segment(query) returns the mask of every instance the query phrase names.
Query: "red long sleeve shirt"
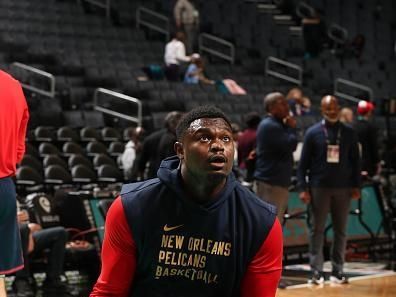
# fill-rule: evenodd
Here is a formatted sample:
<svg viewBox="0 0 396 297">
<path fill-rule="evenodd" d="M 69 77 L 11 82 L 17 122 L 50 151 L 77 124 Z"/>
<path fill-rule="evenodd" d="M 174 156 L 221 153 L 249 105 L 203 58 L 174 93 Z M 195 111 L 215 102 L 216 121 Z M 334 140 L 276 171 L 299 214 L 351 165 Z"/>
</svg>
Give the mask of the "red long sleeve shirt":
<svg viewBox="0 0 396 297">
<path fill-rule="evenodd" d="M 28 107 L 21 87 L 18 81 L 13 78 L 8 74 L 0 70 L 0 178 L 15 175 L 16 169 L 16 164 L 22 160 L 25 150 L 25 137 L 29 116 Z"/>
<path fill-rule="evenodd" d="M 90 297 L 111 296 L 123 297 L 128 295 L 134 279 L 136 269 L 137 257 L 136 245 L 126 219 L 122 203 L 119 197 L 113 204 L 106 218 L 105 240 L 102 249 L 102 268 L 101 273 Z M 282 231 L 279 221 L 276 220 L 268 236 L 249 265 L 242 281 L 241 288 L 241 297 L 274 297 L 281 274 L 282 266 Z"/>
</svg>

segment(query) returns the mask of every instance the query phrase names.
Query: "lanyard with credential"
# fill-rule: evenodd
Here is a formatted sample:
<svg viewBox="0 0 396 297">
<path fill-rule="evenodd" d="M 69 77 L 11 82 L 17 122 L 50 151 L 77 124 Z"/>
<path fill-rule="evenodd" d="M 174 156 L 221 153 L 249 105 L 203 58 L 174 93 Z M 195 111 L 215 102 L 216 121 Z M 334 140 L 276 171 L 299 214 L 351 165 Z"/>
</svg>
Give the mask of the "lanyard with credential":
<svg viewBox="0 0 396 297">
<path fill-rule="evenodd" d="M 327 145 L 331 144 L 330 143 L 328 135 L 328 132 L 325 124 L 325 120 L 323 119 L 321 123 L 322 128 L 325 136 Z M 341 127 L 338 127 L 336 142 L 336 145 L 339 145 L 340 144 L 341 132 Z"/>
</svg>

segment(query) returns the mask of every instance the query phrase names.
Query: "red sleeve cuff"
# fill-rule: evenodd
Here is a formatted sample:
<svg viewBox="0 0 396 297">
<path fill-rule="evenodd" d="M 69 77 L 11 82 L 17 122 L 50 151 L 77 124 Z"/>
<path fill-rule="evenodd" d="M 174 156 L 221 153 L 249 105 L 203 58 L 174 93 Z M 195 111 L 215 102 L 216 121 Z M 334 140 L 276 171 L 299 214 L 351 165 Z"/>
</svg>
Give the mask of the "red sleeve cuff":
<svg viewBox="0 0 396 297">
<path fill-rule="evenodd" d="M 120 196 L 112 204 L 106 217 L 105 234 L 102 249 L 102 264 L 101 273 L 90 295 L 91 297 L 108 296 L 128 296 L 133 279 L 136 267 L 136 248 L 131 231 L 128 224 Z"/>
</svg>

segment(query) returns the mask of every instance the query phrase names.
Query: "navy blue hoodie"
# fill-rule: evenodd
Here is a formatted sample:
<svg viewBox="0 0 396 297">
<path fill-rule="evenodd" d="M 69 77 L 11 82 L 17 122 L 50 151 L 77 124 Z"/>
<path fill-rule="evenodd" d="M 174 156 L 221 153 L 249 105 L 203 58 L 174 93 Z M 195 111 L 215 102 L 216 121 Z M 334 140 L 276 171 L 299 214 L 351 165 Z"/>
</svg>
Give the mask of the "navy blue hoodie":
<svg viewBox="0 0 396 297">
<path fill-rule="evenodd" d="M 226 186 L 218 196 L 205 204 L 200 205 L 192 201 L 183 190 L 178 157 L 172 157 L 162 161 L 157 178 L 138 183 L 126 185 L 122 188 L 121 199 L 128 223 L 132 232 L 137 251 L 137 265 L 131 296 L 140 297 L 173 296 L 177 297 L 186 296 L 192 297 L 197 296 L 220 296 L 225 297 L 239 296 L 241 281 L 249 264 L 267 237 L 276 219 L 276 212 L 274 207 L 262 201 L 251 192 L 239 184 L 232 174 L 227 178 Z"/>
</svg>

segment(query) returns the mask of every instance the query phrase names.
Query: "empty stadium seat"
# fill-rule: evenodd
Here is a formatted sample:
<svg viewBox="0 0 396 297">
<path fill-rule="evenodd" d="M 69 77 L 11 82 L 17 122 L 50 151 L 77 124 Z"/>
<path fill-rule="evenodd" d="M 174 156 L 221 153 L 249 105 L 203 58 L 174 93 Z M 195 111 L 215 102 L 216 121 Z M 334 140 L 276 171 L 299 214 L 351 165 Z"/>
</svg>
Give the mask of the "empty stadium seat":
<svg viewBox="0 0 396 297">
<path fill-rule="evenodd" d="M 121 140 L 121 134 L 116 129 L 109 127 L 105 127 L 101 129 L 101 134 L 103 141 L 117 141 Z"/>
<path fill-rule="evenodd" d="M 57 129 L 57 140 L 60 141 L 72 141 L 77 142 L 81 139 L 80 138 L 76 131 L 72 129 L 72 128 L 68 126 L 64 126 Z"/>
<path fill-rule="evenodd" d="M 85 127 L 80 130 L 80 136 L 82 141 L 90 141 L 99 140 L 101 139 L 100 135 L 96 129 L 92 127 Z"/>
<path fill-rule="evenodd" d="M 108 152 L 111 156 L 118 156 L 123 154 L 125 148 L 125 144 L 121 142 L 117 141 L 113 142 L 112 141 L 109 145 Z"/>
<path fill-rule="evenodd" d="M 96 141 L 92 141 L 87 144 L 86 149 L 87 154 L 92 156 L 98 154 L 106 154 L 107 152 L 107 148 L 103 143 Z"/>
<path fill-rule="evenodd" d="M 63 185 L 64 184 L 71 184 L 72 182 L 72 177 L 68 171 L 63 167 L 59 165 L 51 165 L 46 168 L 44 172 L 45 182 L 49 184 Z"/>
<path fill-rule="evenodd" d="M 39 145 L 39 154 L 42 156 L 54 154 L 56 155 L 60 155 L 60 151 L 59 150 L 55 145 L 51 143 L 44 142 Z"/>
<path fill-rule="evenodd" d="M 110 157 L 105 154 L 97 154 L 94 156 L 93 163 L 94 168 L 97 168 L 101 166 L 106 164 L 109 165 L 116 167 L 117 166 L 115 161 Z"/>
<path fill-rule="evenodd" d="M 69 168 L 72 168 L 77 165 L 83 165 L 90 168 L 93 168 L 93 165 L 91 161 L 87 158 L 82 155 L 78 154 L 74 154 L 69 156 L 68 163 Z"/>
<path fill-rule="evenodd" d="M 57 155 L 46 155 L 43 160 L 43 164 L 44 168 L 46 168 L 52 165 L 58 165 L 66 169 L 68 168 L 67 163 Z"/>
<path fill-rule="evenodd" d="M 98 181 L 103 182 L 109 183 L 122 182 L 123 180 L 123 175 L 121 171 L 116 167 L 108 164 L 103 164 L 105 165 L 102 165 L 97 169 Z"/>
<path fill-rule="evenodd" d="M 38 185 L 43 183 L 43 179 L 39 172 L 37 171 L 33 168 L 29 166 L 21 166 L 17 169 L 16 176 L 17 180 L 17 184 L 25 185 L 29 186 Z"/>
<path fill-rule="evenodd" d="M 91 183 L 95 181 L 96 181 L 96 174 L 90 167 L 80 164 L 72 167 L 71 171 L 73 182 L 84 183 Z"/>
<path fill-rule="evenodd" d="M 54 132 L 52 128 L 43 126 L 39 126 L 34 129 L 35 140 L 38 141 L 45 141 L 50 142 L 54 140 L 55 138 Z"/>
<path fill-rule="evenodd" d="M 74 142 L 68 141 L 69 142 L 65 142 L 62 147 L 62 151 L 65 155 L 76 154 L 84 154 L 84 149 L 78 144 Z"/>
<path fill-rule="evenodd" d="M 20 166 L 28 166 L 35 169 L 38 173 L 42 173 L 43 171 L 43 167 L 42 162 L 35 157 L 31 155 L 27 154 L 25 154 L 20 164 Z"/>
</svg>

